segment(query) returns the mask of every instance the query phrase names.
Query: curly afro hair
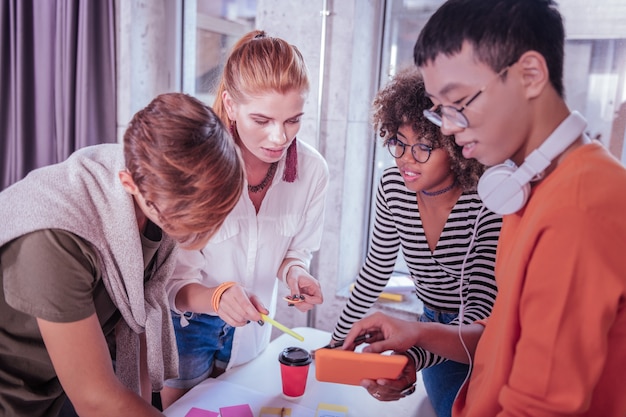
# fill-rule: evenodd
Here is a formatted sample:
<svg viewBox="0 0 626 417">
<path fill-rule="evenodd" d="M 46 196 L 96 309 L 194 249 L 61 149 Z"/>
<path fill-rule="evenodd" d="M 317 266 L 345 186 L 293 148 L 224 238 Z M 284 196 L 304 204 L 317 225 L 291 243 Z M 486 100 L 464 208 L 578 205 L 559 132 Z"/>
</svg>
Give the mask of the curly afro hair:
<svg viewBox="0 0 626 417">
<path fill-rule="evenodd" d="M 397 133 L 399 128 L 403 125 L 408 124 L 435 148 L 444 148 L 448 154 L 452 170 L 458 183 L 465 192 L 475 190 L 479 179 L 486 168 L 476 160 L 463 158 L 462 148 L 456 145 L 453 136 L 442 135 L 440 128 L 432 123 L 423 115 L 423 111 L 432 107 L 433 103 L 426 95 L 423 80 L 417 68 L 412 66 L 398 72 L 375 96 L 372 107 L 372 123 L 379 136 L 384 139 L 383 144 Z"/>
</svg>

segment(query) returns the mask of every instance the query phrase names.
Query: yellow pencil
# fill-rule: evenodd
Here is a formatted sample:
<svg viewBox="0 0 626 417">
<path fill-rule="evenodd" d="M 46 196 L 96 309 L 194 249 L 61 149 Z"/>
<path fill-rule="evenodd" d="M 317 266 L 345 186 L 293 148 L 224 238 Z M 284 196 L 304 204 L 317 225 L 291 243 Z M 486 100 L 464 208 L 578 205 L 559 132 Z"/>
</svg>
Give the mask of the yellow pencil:
<svg viewBox="0 0 626 417">
<path fill-rule="evenodd" d="M 304 341 L 304 337 L 298 334 L 292 330 L 272 319 L 266 315 L 262 313 L 261 312 L 261 316 L 263 320 L 269 323 L 280 330 L 284 332 L 301 341 Z"/>
</svg>

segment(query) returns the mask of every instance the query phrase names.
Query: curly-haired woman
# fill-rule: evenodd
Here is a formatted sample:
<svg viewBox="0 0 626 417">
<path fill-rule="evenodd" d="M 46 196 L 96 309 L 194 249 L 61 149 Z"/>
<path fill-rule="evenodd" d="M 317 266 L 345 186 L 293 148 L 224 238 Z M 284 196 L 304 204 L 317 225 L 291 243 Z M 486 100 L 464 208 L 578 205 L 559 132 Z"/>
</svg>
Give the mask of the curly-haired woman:
<svg viewBox="0 0 626 417">
<path fill-rule="evenodd" d="M 417 296 L 425 305 L 419 320 L 454 325 L 473 322 L 490 314 L 497 290 L 493 272 L 496 248 L 501 224 L 501 217 L 484 208 L 475 188 L 484 167 L 474 160 L 463 159 L 461 150 L 450 136 L 446 136 L 424 116 L 423 111 L 433 106 L 425 91 L 423 82 L 416 69 L 410 68 L 400 72 L 378 93 L 373 102 L 373 125 L 396 162 L 396 166 L 387 168 L 381 177 L 376 197 L 376 216 L 367 256 L 358 276 L 355 287 L 338 320 L 333 335 L 333 341 L 343 340 L 353 324 L 365 315 L 383 290 L 391 275 L 398 255 L 401 251 L 415 286 Z M 449 416 L 453 400 L 468 372 L 468 366 L 415 347 L 407 352 L 412 359 L 398 382 L 381 385 L 372 380 L 365 385 L 372 395 L 381 400 L 395 400 L 403 397 L 402 389 L 416 380 L 416 370 L 421 370 L 427 392 L 439 416 Z"/>
</svg>

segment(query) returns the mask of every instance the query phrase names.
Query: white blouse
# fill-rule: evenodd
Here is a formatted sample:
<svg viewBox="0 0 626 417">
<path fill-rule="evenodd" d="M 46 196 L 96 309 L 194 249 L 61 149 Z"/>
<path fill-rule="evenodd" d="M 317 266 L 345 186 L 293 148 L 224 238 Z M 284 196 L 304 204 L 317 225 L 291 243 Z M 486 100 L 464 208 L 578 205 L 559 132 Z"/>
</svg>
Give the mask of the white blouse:
<svg viewBox="0 0 626 417">
<path fill-rule="evenodd" d="M 279 161 L 276 173 L 257 214 L 247 191 L 247 183 L 240 199 L 220 229 L 201 251 L 180 250 L 176 269 L 166 287 L 171 309 L 181 315 L 174 302 L 178 291 L 184 286 L 194 282 L 210 287 L 214 287 L 225 281 L 235 281 L 242 285 L 249 293 L 257 296 L 269 310 L 271 318 L 276 310 L 278 277 L 278 269 L 285 258 L 296 258 L 308 266 L 313 252 L 319 249 L 322 235 L 326 194 L 329 178 L 328 167 L 322 156 L 308 144 L 298 141 L 298 167 L 296 180 L 292 183 L 285 182 L 282 178 L 284 170 L 285 160 Z M 256 357 L 270 343 L 271 325 L 262 326 L 252 322 L 244 326 L 236 328 L 229 368 L 245 363 Z"/>
</svg>

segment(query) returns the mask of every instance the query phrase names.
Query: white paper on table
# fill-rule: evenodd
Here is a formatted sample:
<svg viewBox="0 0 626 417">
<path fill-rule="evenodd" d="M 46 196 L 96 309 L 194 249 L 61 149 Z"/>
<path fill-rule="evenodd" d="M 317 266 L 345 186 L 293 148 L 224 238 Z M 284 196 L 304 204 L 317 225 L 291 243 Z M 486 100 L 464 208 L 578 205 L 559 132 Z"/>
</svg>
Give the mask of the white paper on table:
<svg viewBox="0 0 626 417">
<path fill-rule="evenodd" d="M 192 389 L 184 396 L 169 407 L 163 413 L 169 417 L 184 417 L 187 412 L 193 407 L 219 412 L 219 408 L 229 406 L 244 404 L 249 404 L 255 416 L 258 416 L 262 407 L 283 407 L 291 409 L 291 417 L 314 417 L 316 411 L 285 399 L 280 394 L 274 395 L 264 394 L 239 385 L 216 379 L 207 379 L 196 387 L 202 387 L 202 389 Z"/>
</svg>

